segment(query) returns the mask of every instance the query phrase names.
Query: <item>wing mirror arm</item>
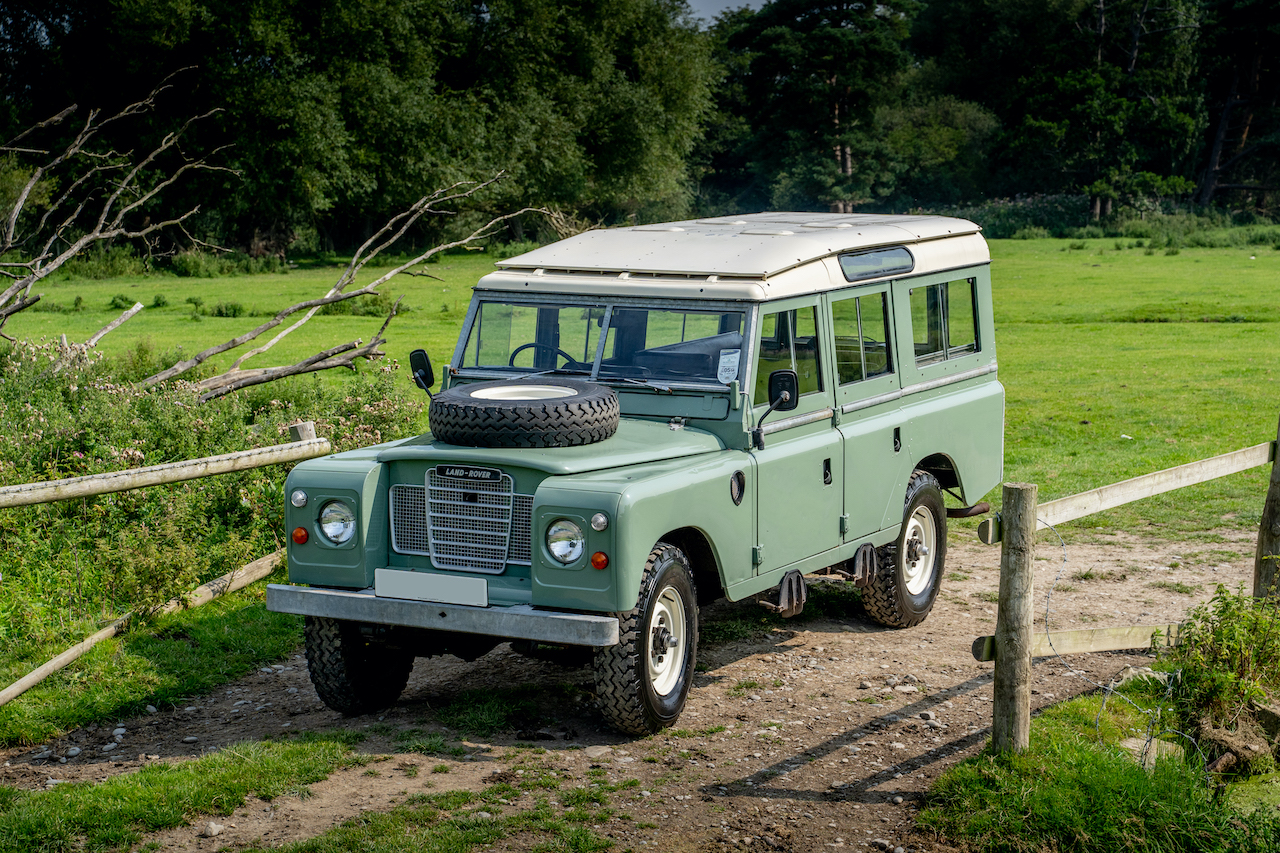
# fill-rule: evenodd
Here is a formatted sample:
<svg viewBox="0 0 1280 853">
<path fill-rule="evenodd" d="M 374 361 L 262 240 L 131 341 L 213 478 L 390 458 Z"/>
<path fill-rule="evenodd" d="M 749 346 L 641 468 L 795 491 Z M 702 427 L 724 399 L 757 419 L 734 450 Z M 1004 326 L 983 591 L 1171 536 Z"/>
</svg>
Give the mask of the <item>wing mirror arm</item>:
<svg viewBox="0 0 1280 853">
<path fill-rule="evenodd" d="M 764 450 L 765 444 L 761 426 L 766 418 L 781 405 L 784 405 L 790 401 L 790 396 L 789 392 L 783 391 L 777 400 L 773 401 L 761 416 L 757 422 L 756 427 L 751 430 L 751 435 L 753 446 L 758 450 Z"/>
<path fill-rule="evenodd" d="M 762 424 L 767 417 L 776 410 L 787 411 L 794 409 L 798 403 L 798 373 L 791 369 L 780 369 L 770 372 L 768 386 L 770 403 L 765 412 L 761 415 L 754 428 L 750 430 L 751 444 L 757 450 L 763 450 L 765 446 Z"/>
</svg>

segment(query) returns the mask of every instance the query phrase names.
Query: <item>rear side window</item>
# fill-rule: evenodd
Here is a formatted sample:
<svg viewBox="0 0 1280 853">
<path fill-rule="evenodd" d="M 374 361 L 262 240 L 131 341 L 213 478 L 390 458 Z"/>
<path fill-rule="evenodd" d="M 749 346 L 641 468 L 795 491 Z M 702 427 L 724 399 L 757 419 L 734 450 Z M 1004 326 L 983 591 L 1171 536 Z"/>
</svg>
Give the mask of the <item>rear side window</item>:
<svg viewBox="0 0 1280 853">
<path fill-rule="evenodd" d="M 832 303 L 838 380 L 841 386 L 893 372 L 887 306 L 887 293 L 873 293 Z"/>
<path fill-rule="evenodd" d="M 915 287 L 909 290 L 914 353 L 917 364 L 927 364 L 958 357 L 978 351 L 977 322 L 975 307 L 975 279 L 970 278 L 940 284 Z"/>
<path fill-rule="evenodd" d="M 797 370 L 800 395 L 823 391 L 819 352 L 819 337 L 817 331 L 817 308 L 815 306 L 761 315 L 761 338 L 755 379 L 754 405 L 768 404 L 768 377 L 773 370 L 789 368 Z"/>
</svg>

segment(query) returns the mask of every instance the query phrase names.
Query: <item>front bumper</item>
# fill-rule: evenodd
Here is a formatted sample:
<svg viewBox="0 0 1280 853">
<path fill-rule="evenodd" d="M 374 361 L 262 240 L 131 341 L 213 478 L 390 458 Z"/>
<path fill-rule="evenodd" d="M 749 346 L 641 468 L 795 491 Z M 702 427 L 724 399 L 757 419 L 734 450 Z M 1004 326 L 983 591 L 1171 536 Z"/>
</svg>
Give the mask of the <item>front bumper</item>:
<svg viewBox="0 0 1280 853">
<path fill-rule="evenodd" d="M 351 591 L 269 584 L 267 590 L 267 609 L 276 612 L 467 633 L 561 644 L 601 647 L 618 644 L 618 619 L 612 616 L 569 613 L 536 609 L 530 605 L 480 607 L 377 597 L 372 589 Z"/>
</svg>

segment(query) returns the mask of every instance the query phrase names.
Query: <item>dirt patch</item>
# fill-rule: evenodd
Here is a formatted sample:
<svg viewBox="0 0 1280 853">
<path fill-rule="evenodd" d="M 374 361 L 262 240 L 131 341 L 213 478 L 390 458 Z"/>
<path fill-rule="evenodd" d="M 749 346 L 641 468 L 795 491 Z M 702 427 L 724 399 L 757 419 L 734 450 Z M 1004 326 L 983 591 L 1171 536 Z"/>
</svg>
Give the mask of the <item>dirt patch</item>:
<svg viewBox="0 0 1280 853">
<path fill-rule="evenodd" d="M 474 743 L 438 724 L 435 712 L 470 690 L 530 685 L 541 718 L 519 737 L 547 751 L 537 759 L 560 770 L 564 787 L 587 783 L 592 766 L 614 782 L 637 778 L 641 786 L 615 793 L 615 808 L 633 819 L 615 818 L 594 830 L 617 840 L 619 849 L 814 850 L 887 841 L 910 850 L 949 850 L 914 828 L 914 816 L 937 776 L 954 762 L 979 750 L 989 736 L 992 665 L 973 661 L 971 640 L 994 630 L 999 551 L 953 535 L 941 594 L 932 616 L 915 629 L 889 631 L 871 623 L 858 607 L 839 618 L 786 624 L 761 636 L 702 648 L 700 671 L 678 729 L 637 741 L 606 729 L 590 698 L 590 670 L 516 655 L 506 643 L 471 664 L 451 657 L 418 660 L 402 700 L 383 714 L 344 719 L 319 703 L 300 653 L 177 708 L 82 729 L 41 747 L 1 753 L 0 784 L 38 790 L 56 780 L 97 781 L 157 761 L 178 762 L 233 743 L 288 731 L 357 730 L 367 735 L 357 748 L 378 760 L 332 774 L 304 799 L 252 800 L 225 820 L 217 838 L 197 838 L 208 818 L 149 838 L 166 849 L 205 850 L 279 844 L 313 836 L 362 811 L 387 809 L 415 792 L 478 788 L 492 771 L 504 771 L 533 754 L 513 737 Z M 1254 541 L 1246 533 L 1214 533 L 1212 543 L 1160 542 L 1121 533 L 1066 547 L 1067 563 L 1057 542 L 1041 536 L 1036 565 L 1037 627 L 1043 631 L 1047 590 L 1059 578 L 1049 602 L 1051 629 L 1179 622 L 1190 605 L 1211 595 L 1216 584 L 1251 583 Z M 1032 704 L 1037 708 L 1092 689 L 1127 665 L 1150 663 L 1140 654 L 1096 654 L 1035 661 Z M 440 734 L 469 750 L 464 756 L 437 757 L 403 752 L 407 729 Z M 759 614 L 755 604 L 721 602 L 704 615 L 712 620 Z"/>
</svg>

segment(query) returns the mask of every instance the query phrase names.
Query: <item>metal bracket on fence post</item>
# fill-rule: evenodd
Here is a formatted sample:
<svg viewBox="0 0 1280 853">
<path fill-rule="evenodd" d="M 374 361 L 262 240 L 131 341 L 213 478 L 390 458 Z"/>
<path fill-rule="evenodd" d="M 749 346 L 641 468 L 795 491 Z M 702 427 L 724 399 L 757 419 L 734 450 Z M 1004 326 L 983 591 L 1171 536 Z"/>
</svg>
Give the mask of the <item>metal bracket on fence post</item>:
<svg viewBox="0 0 1280 853">
<path fill-rule="evenodd" d="M 1002 496 L 1001 566 L 995 642 L 996 650 L 993 696 L 992 744 L 996 753 L 1022 752 L 1029 747 L 1030 710 L 1030 688 L 1034 590 L 1033 577 L 1038 487 L 1033 484 L 1005 483 Z"/>
</svg>

